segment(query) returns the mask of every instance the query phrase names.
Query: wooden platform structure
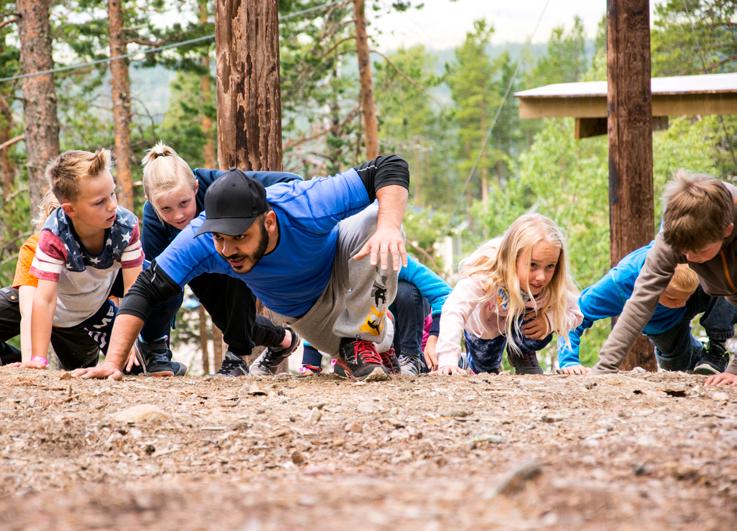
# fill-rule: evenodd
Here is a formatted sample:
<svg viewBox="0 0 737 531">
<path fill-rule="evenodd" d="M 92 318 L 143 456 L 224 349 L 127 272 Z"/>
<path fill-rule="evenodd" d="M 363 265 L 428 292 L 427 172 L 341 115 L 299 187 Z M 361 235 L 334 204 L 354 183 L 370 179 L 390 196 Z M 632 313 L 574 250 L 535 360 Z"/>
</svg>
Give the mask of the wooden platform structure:
<svg viewBox="0 0 737 531">
<path fill-rule="evenodd" d="M 737 73 L 715 74 L 651 78 L 653 129 L 666 129 L 669 116 L 724 114 L 737 114 Z M 557 117 L 574 117 L 576 121 L 575 136 L 579 139 L 607 133 L 607 81 L 602 81 L 554 84 L 514 93 L 519 100 L 519 114 L 522 119 L 533 119 Z"/>
</svg>

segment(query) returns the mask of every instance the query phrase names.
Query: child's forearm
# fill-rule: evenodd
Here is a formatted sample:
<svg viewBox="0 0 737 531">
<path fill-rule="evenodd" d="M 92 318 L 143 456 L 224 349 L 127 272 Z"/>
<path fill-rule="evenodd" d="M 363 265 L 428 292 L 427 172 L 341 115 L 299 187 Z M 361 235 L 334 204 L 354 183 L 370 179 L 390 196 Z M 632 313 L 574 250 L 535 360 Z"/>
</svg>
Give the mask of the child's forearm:
<svg viewBox="0 0 737 531">
<path fill-rule="evenodd" d="M 39 299 L 39 297 L 34 297 L 31 318 L 31 357 L 38 357 L 48 359 L 48 351 L 52 329 L 53 316 L 55 311 L 56 302 L 55 298 L 47 303 Z"/>
<path fill-rule="evenodd" d="M 21 334 L 20 338 L 22 358 L 22 362 L 29 362 L 32 355 L 31 320 L 34 294 L 35 290 L 35 286 L 21 286 L 19 289 L 19 308 L 21 315 Z"/>
</svg>

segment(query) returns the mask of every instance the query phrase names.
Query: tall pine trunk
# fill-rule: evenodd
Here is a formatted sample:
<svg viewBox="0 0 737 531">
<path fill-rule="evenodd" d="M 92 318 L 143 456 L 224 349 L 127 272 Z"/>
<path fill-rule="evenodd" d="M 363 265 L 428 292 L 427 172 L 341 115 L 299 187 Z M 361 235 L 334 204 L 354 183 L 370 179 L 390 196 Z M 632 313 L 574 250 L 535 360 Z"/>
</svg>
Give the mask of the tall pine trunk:
<svg viewBox="0 0 737 531">
<path fill-rule="evenodd" d="M 277 170 L 282 169 L 282 142 L 279 55 L 278 13 L 277 0 L 218 0 L 216 10 L 217 101 L 218 155 L 220 168 L 237 167 L 242 169 Z"/>
<path fill-rule="evenodd" d="M 205 72 L 200 78 L 200 87 L 202 100 L 206 106 L 202 109 L 201 120 L 201 126 L 202 132 L 205 138 L 205 143 L 203 149 L 203 157 L 206 168 L 215 168 L 217 164 L 215 145 L 212 136 L 212 118 L 206 113 L 211 103 L 211 92 L 210 59 L 209 50 L 201 57 L 201 63 Z M 209 0 L 199 0 L 199 22 L 204 26 L 208 21 L 209 16 L 208 9 Z"/>
<path fill-rule="evenodd" d="M 4 197 L 7 198 L 13 190 L 14 186 L 15 167 L 10 156 L 10 152 L 13 141 L 11 137 L 14 123 L 11 109 L 8 103 L 8 94 L 0 94 L 0 183 Z M 2 51 L 2 47 L 0 42 L 0 54 Z"/>
<path fill-rule="evenodd" d="M 32 211 L 35 212 L 48 187 L 44 174 L 47 163 L 59 154 L 59 124 L 57 114 L 57 101 L 53 73 L 23 78 L 22 84 L 26 150 L 28 154 L 27 159 L 28 177 Z M 52 47 L 49 18 L 49 11 L 52 0 L 17 0 L 16 7 L 20 17 L 19 23 L 20 55 L 21 66 L 23 74 L 45 71 L 53 68 Z"/>
<path fill-rule="evenodd" d="M 208 49 L 200 60 L 205 72 L 200 78 L 200 85 L 201 95 L 204 106 L 201 116 L 201 129 L 206 141 L 203 147 L 203 159 L 206 168 L 216 168 L 217 163 L 214 142 L 212 136 L 212 121 L 207 112 L 211 99 L 210 60 Z M 209 343 L 208 319 L 203 306 L 199 307 L 199 317 L 201 352 L 203 363 L 203 373 L 210 374 Z M 220 367 L 222 363 L 222 332 L 212 323 L 213 350 L 215 355 L 213 362 L 215 367 Z M 199 12 L 199 22 L 204 26 L 208 21 L 208 0 L 199 0 L 198 4 Z"/>
<path fill-rule="evenodd" d="M 124 36 L 124 20 L 122 4 L 123 0 L 108 0 L 109 31 L 109 47 L 112 60 L 110 64 L 115 143 L 114 151 L 116 162 L 116 180 L 120 190 L 118 199 L 121 205 L 129 209 L 133 209 L 132 162 L 132 154 L 130 136 L 130 130 L 132 119 L 130 82 L 127 59 L 114 59 L 127 54 L 127 43 Z"/>
<path fill-rule="evenodd" d="M 367 158 L 372 159 L 377 157 L 379 153 L 378 123 L 373 95 L 372 77 L 365 17 L 365 0 L 354 0 L 354 18 L 356 30 L 356 44 L 360 83 L 360 97 L 364 130 Z"/>
</svg>

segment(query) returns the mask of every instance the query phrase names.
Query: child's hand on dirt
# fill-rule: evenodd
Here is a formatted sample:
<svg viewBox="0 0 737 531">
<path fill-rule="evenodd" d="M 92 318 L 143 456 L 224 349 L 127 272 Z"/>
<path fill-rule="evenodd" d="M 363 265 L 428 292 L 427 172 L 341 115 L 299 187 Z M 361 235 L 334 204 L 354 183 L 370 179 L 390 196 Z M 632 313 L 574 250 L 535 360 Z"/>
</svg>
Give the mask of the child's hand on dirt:
<svg viewBox="0 0 737 531">
<path fill-rule="evenodd" d="M 724 386 L 733 385 L 737 385 L 737 375 L 735 374 L 725 372 L 725 373 L 718 374 L 710 376 L 705 380 L 705 385 Z"/>
<path fill-rule="evenodd" d="M 525 314 L 523 321 L 522 330 L 525 336 L 531 339 L 540 340 L 548 336 L 550 332 L 550 326 L 547 318 L 545 314 L 532 311 Z"/>
<path fill-rule="evenodd" d="M 557 372 L 560 374 L 577 375 L 583 375 L 588 374 L 589 370 L 587 367 L 580 365 L 573 365 L 558 370 Z"/>
<path fill-rule="evenodd" d="M 436 344 L 437 346 L 438 336 L 430 335 L 427 340 L 425 348 L 423 354 L 425 362 L 427 366 L 430 371 L 434 371 L 438 369 L 437 363 Z"/>
<path fill-rule="evenodd" d="M 457 366 L 445 366 L 437 368 L 437 370 L 432 372 L 432 374 L 439 375 L 467 375 L 467 371 Z"/>
</svg>

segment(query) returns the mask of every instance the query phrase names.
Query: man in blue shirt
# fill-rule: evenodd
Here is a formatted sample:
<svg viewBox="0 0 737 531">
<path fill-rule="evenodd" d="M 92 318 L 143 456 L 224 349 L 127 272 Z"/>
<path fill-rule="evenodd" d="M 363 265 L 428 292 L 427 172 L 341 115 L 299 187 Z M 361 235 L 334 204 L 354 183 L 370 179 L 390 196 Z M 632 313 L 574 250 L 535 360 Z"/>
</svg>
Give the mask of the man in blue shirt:
<svg viewBox="0 0 737 531">
<path fill-rule="evenodd" d="M 320 350 L 336 356 L 348 376 L 360 379 L 386 379 L 388 374 L 374 345 L 384 338 L 386 309 L 395 297 L 399 270 L 407 261 L 401 225 L 408 196 L 409 174 L 406 162 L 398 156 L 383 156 L 330 178 L 277 184 L 265 190 L 261 184 L 237 170 L 230 171 L 211 186 L 205 197 L 205 212 L 191 222 L 139 278 L 123 301 L 113 332 L 109 353 L 103 364 L 93 369 L 74 372 L 79 376 L 120 378 L 122 364 L 153 303 L 178 293 L 184 283 L 204 273 L 227 274 L 243 281 L 275 316 L 275 320 L 283 320 Z"/>
<path fill-rule="evenodd" d="M 214 324 L 221 330 L 228 349 L 218 373 L 225 376 L 240 376 L 250 373 L 245 360 L 256 344 L 268 347 L 260 358 L 267 371 L 275 369 L 281 358 L 287 357 L 298 344 L 297 334 L 285 339 L 285 330 L 257 313 L 255 298 L 246 284 L 237 279 L 221 274 L 203 274 L 189 281 L 190 288 L 211 317 Z M 144 185 L 148 199 L 143 206 L 143 224 L 141 238 L 146 257 L 150 262 L 160 255 L 179 233 L 181 228 L 167 222 L 166 214 L 155 210 L 160 207 L 161 195 L 152 192 L 153 185 L 147 181 L 147 172 L 157 163 L 159 172 L 167 170 L 167 175 L 177 175 L 176 170 L 181 169 L 184 190 L 191 209 L 184 220 L 185 224 L 204 211 L 204 198 L 207 190 L 225 171 L 197 168 L 193 170 L 167 146 L 158 143 L 149 153 L 144 163 Z M 183 295 L 181 291 L 178 295 L 166 299 L 153 308 L 145 322 L 136 345 L 148 373 L 171 370 L 171 353 L 168 340 L 175 316 L 182 303 Z M 283 172 L 249 171 L 245 174 L 257 180 L 267 187 L 273 184 L 302 179 L 297 174 Z M 288 348 L 279 348 L 284 341 L 290 342 Z M 173 190 L 166 190 L 169 197 Z"/>
</svg>

